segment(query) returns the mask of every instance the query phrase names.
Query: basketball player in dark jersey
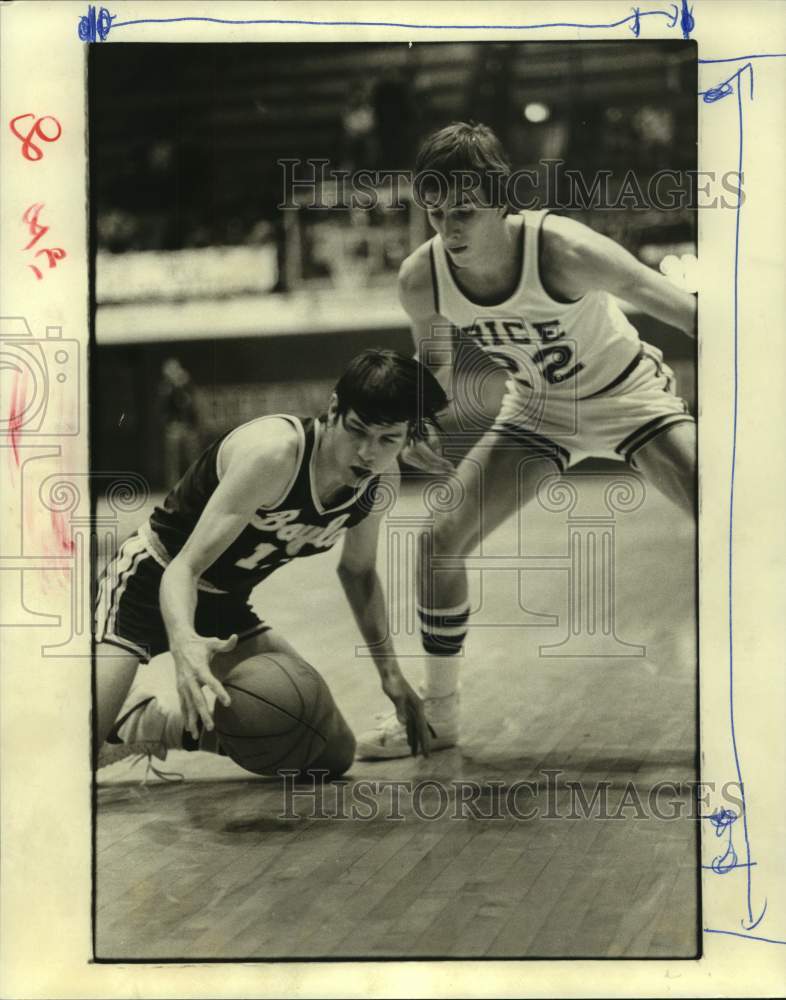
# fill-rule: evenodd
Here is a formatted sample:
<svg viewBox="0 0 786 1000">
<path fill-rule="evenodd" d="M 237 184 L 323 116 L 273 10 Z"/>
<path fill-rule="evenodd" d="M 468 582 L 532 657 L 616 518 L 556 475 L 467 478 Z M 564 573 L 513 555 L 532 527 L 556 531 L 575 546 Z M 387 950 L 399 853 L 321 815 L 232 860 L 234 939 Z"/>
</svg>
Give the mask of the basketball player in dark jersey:
<svg viewBox="0 0 786 1000">
<path fill-rule="evenodd" d="M 674 392 L 674 379 L 659 350 L 643 342 L 617 302 L 617 297 L 694 338 L 697 300 L 609 239 L 575 220 L 540 211 L 512 211 L 505 199 L 505 183 L 512 169 L 497 136 L 487 126 L 457 122 L 430 135 L 422 145 L 414 168 L 434 234 L 400 265 L 399 298 L 410 319 L 419 357 L 442 380 L 450 375 L 454 336 L 471 341 L 507 372 L 506 392 L 493 425 L 455 469 L 422 441 L 406 453 L 408 464 L 454 476 L 464 501 L 456 509 L 435 512 L 432 545 L 423 548 L 419 577 L 419 611 L 426 662 L 425 711 L 434 733 L 432 750 L 453 746 L 459 737 L 458 690 L 459 659 L 469 620 L 467 575 L 462 561 L 491 532 L 533 497 L 540 481 L 590 456 L 626 461 L 692 517 L 695 509 L 696 427 L 684 401 Z M 406 735 L 395 715 L 357 740 L 360 757 L 391 758 L 406 754 Z M 433 572 L 434 559 L 451 556 L 451 564 Z"/>
<path fill-rule="evenodd" d="M 262 417 L 238 427 L 214 443 L 198 458 L 147 521 L 125 542 L 101 578 L 96 616 L 97 750 L 112 731 L 140 664 L 168 649 L 173 655 L 182 716 L 175 721 L 173 743 L 185 727 L 196 741 L 202 727 L 211 732 L 214 699 L 229 705 L 229 697 L 221 681 L 236 662 L 259 653 L 279 651 L 297 655 L 289 643 L 258 618 L 248 602 L 253 588 L 290 560 L 319 554 L 343 539 L 338 575 L 365 641 L 372 650 L 383 688 L 412 736 L 412 752 L 429 747 L 429 735 L 420 700 L 400 672 L 388 632 L 385 600 L 375 566 L 378 532 L 381 515 L 375 497 L 383 474 L 386 488 L 397 485 L 397 459 L 404 446 L 419 439 L 448 401 L 438 382 L 415 360 L 389 351 L 369 350 L 355 358 L 337 384 L 325 418 L 313 419 L 281 414 Z M 350 765 L 355 741 L 337 713 L 336 737 L 344 742 L 339 770 Z M 127 723 L 139 735 L 143 710 Z"/>
</svg>

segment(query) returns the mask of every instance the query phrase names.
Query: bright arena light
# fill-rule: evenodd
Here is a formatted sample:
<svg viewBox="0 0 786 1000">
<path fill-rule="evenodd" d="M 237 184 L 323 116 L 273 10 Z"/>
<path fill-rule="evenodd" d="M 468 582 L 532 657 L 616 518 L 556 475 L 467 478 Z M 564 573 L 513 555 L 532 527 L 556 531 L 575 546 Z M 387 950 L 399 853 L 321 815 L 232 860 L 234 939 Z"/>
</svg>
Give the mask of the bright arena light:
<svg viewBox="0 0 786 1000">
<path fill-rule="evenodd" d="M 548 106 L 539 102 L 533 102 L 525 105 L 523 111 L 524 116 L 529 122 L 536 123 L 540 123 L 549 119 L 550 115 L 550 110 Z"/>
<path fill-rule="evenodd" d="M 678 258 L 675 254 L 668 254 L 660 261 L 659 270 L 676 285 L 687 292 L 694 293 L 698 291 L 699 276 L 698 259 L 694 254 L 684 254 Z"/>
</svg>

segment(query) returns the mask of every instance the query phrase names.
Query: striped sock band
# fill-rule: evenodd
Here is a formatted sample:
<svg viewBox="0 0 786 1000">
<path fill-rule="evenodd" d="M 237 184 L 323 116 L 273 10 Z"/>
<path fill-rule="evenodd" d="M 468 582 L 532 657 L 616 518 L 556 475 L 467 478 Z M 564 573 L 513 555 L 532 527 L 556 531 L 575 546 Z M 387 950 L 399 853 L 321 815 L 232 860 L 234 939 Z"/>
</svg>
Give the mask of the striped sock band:
<svg viewBox="0 0 786 1000">
<path fill-rule="evenodd" d="M 470 611 L 468 602 L 452 608 L 428 609 L 418 605 L 418 613 L 420 620 L 422 648 L 427 654 L 450 656 L 460 653 L 466 636 Z"/>
</svg>

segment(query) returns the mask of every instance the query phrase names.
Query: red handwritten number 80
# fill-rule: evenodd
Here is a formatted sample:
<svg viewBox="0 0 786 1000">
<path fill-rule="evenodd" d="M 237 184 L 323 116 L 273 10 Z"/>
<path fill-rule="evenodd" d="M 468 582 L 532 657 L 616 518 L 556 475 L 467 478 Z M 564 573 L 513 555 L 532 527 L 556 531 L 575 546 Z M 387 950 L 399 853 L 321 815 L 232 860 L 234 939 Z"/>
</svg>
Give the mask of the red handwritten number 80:
<svg viewBox="0 0 786 1000">
<path fill-rule="evenodd" d="M 43 156 L 43 151 L 36 143 L 32 141 L 34 137 L 44 142 L 53 142 L 60 138 L 62 131 L 59 121 L 52 116 L 43 116 L 39 119 L 32 113 L 27 113 L 15 117 L 9 122 L 9 126 L 14 135 L 22 142 L 22 154 L 26 159 L 34 161 L 40 160 Z M 25 118 L 31 118 L 35 121 L 27 133 L 20 132 L 16 127 L 16 123 Z M 46 121 L 52 122 L 56 128 L 56 134 L 47 134 L 44 130 L 43 126 Z"/>
</svg>

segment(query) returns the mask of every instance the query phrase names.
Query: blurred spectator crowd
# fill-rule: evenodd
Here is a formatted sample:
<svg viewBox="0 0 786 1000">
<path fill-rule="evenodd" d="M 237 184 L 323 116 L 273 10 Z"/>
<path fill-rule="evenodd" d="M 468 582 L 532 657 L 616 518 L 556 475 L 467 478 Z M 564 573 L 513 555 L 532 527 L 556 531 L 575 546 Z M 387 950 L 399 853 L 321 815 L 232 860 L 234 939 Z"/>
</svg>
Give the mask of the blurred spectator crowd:
<svg viewBox="0 0 786 1000">
<path fill-rule="evenodd" d="M 281 211 L 282 158 L 322 158 L 341 169 L 401 169 L 410 166 L 420 137 L 450 120 L 473 118 L 493 126 L 506 144 L 515 167 L 531 168 L 544 158 L 562 158 L 568 167 L 589 173 L 610 168 L 617 176 L 634 169 L 642 184 L 659 169 L 685 170 L 696 167 L 695 51 L 687 43 L 639 41 L 634 43 L 531 43 L 329 44 L 146 45 L 91 47 L 91 176 L 98 250 L 114 254 L 209 247 L 266 246 L 276 249 L 283 288 L 287 247 Z M 662 235 L 664 242 L 690 241 L 695 236 L 692 210 L 596 212 L 593 224 L 633 249 Z"/>
</svg>

